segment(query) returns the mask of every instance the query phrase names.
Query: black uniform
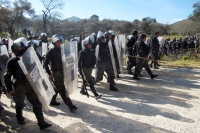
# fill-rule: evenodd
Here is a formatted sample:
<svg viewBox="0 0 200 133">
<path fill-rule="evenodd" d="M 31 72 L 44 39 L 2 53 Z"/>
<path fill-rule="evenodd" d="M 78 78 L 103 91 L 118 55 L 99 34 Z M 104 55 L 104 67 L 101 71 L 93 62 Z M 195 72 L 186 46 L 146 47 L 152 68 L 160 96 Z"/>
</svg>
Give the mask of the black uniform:
<svg viewBox="0 0 200 133">
<path fill-rule="evenodd" d="M 91 77 L 92 71 L 93 70 L 95 63 L 96 65 L 96 59 L 94 51 L 92 49 L 88 49 L 84 48 L 86 49 L 81 50 L 79 54 L 79 59 L 78 64 L 79 72 L 82 76 L 83 77 L 85 78 L 86 82 L 88 82 L 89 85 L 91 90 L 94 94 L 96 96 L 98 96 L 94 87 L 94 82 L 92 76 Z M 86 88 L 86 84 L 84 80 L 83 83 L 82 88 L 83 90 L 85 86 Z"/>
<path fill-rule="evenodd" d="M 150 50 L 152 58 L 152 60 L 156 60 L 155 61 L 159 60 L 159 55 L 158 57 L 159 53 L 159 46 L 160 48 L 159 42 L 157 38 L 158 37 L 153 36 L 150 41 Z M 157 67 L 158 63 L 153 61 L 152 61 L 150 65 L 152 68 L 152 64 L 154 64 L 154 68 L 155 68 L 159 69 Z"/>
<path fill-rule="evenodd" d="M 108 77 L 108 81 L 113 88 L 115 86 L 115 82 L 114 81 L 115 77 L 112 66 L 110 55 L 108 48 L 108 43 L 104 42 L 106 43 L 99 43 L 99 55 L 98 64 L 97 68 L 98 66 L 97 77 L 96 82 L 103 80 L 103 77 L 104 71 L 107 73 Z"/>
<path fill-rule="evenodd" d="M 5 77 L 5 82 L 8 92 L 13 91 L 12 86 L 13 84 L 15 95 L 22 101 L 24 101 L 25 96 L 26 96 L 28 100 L 33 106 L 33 111 L 38 121 L 38 125 L 44 125 L 48 124 L 44 121 L 44 119 L 42 111 L 42 105 L 39 100 L 29 83 L 26 78 L 21 68 L 18 63 L 18 61 L 21 59 L 14 57 L 9 60 L 7 64 L 7 74 Z M 24 118 L 22 114 L 22 110 L 24 107 L 18 100 L 14 99 L 15 103 L 16 103 L 15 107 L 16 111 L 16 115 L 18 122 L 24 121 Z M 11 78 L 13 75 L 13 82 L 11 82 Z"/>
<path fill-rule="evenodd" d="M 64 82 L 63 67 L 61 55 L 61 49 L 56 47 L 55 47 L 49 51 L 46 56 L 44 63 L 44 67 L 46 71 L 49 75 L 53 75 L 54 81 L 55 81 L 55 85 L 57 89 L 58 92 L 55 92 L 57 93 L 53 96 L 52 100 L 55 100 L 57 96 L 57 94 L 59 93 L 65 104 L 68 105 L 69 108 L 72 112 L 76 110 L 77 108 L 77 107 L 73 105 L 69 97 L 66 97 L 66 94 Z M 50 64 L 51 66 L 51 72 L 48 65 Z"/>
<path fill-rule="evenodd" d="M 136 56 L 135 53 L 136 53 L 135 50 L 135 40 L 133 39 L 134 40 L 129 40 L 126 45 L 126 47 L 127 51 L 126 49 L 128 56 L 128 62 L 127 69 L 131 69 L 136 65 L 136 61 L 135 58 L 131 57 L 132 56 Z"/>
<path fill-rule="evenodd" d="M 134 79 L 136 76 L 137 78 L 139 74 L 141 69 L 144 67 L 147 72 L 151 77 L 152 78 L 154 78 L 155 75 L 153 75 L 150 68 L 149 69 L 148 61 L 140 58 L 137 58 L 136 60 L 137 64 L 135 68 L 135 72 Z M 137 55 L 138 57 L 147 58 L 149 54 L 149 48 L 145 43 L 141 41 L 137 41 L 135 45 L 136 45 L 136 49 Z"/>
</svg>

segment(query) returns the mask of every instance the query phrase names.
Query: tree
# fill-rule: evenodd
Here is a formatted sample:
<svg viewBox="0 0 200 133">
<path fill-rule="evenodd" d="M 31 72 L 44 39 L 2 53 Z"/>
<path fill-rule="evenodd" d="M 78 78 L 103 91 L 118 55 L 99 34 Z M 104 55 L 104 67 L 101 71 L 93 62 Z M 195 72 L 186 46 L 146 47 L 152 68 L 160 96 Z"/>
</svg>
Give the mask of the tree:
<svg viewBox="0 0 200 133">
<path fill-rule="evenodd" d="M 194 11 L 193 9 L 193 13 L 188 17 L 196 21 L 200 20 L 200 1 L 196 3 L 193 5 Z"/>
<path fill-rule="evenodd" d="M 143 22 L 156 23 L 157 23 L 156 19 L 154 19 L 156 18 L 146 17 L 142 19 Z"/>
<path fill-rule="evenodd" d="M 194 21 L 194 24 L 190 26 L 193 26 L 194 28 L 194 25 L 197 30 L 198 33 L 200 30 L 200 22 L 199 24 L 200 18 L 200 1 L 196 3 L 193 5 L 194 11 L 193 9 L 193 13 L 189 16 L 189 20 L 190 19 Z"/>
<path fill-rule="evenodd" d="M 18 0 L 14 2 L 11 5 L 11 2 L 7 0 L 1 0 L 0 3 L 0 21 L 2 21 L 6 26 L 8 30 L 8 31 L 11 35 L 13 37 L 15 33 L 16 37 L 17 37 L 21 26 L 22 28 L 24 23 L 25 24 L 26 19 L 25 16 L 26 15 L 32 16 L 35 12 L 33 8 L 32 10 L 32 6 L 31 3 L 26 0 Z"/>
<path fill-rule="evenodd" d="M 56 34 L 56 32 L 62 27 L 58 27 L 61 25 L 59 25 L 60 23 L 60 19 L 59 18 L 61 17 L 60 13 L 56 12 L 50 14 L 49 24 L 47 25 L 49 25 L 48 28 L 50 31 L 52 35 Z"/>
<path fill-rule="evenodd" d="M 62 0 L 40 0 L 42 3 L 45 9 L 43 11 L 42 9 L 43 15 L 43 32 L 47 32 L 47 24 L 50 18 L 49 16 L 52 11 L 59 9 L 61 9 L 63 6 L 64 5 Z"/>
</svg>

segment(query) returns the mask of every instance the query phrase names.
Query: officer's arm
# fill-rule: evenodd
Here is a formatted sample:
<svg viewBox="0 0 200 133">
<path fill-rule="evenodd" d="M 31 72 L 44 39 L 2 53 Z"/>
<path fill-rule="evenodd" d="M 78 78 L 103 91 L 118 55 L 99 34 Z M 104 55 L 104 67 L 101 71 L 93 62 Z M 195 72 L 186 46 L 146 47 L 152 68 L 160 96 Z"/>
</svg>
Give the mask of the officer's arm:
<svg viewBox="0 0 200 133">
<path fill-rule="evenodd" d="M 11 91 L 13 91 L 12 86 L 11 77 L 13 74 L 12 70 L 16 68 L 12 68 L 13 65 L 12 65 L 10 61 L 8 61 L 7 66 L 7 70 L 5 74 L 4 75 L 4 80 L 8 93 Z"/>
<path fill-rule="evenodd" d="M 53 59 L 53 54 L 51 49 L 47 54 L 44 61 L 44 68 L 49 75 L 51 75 L 51 72 L 49 68 L 49 64 L 52 59 Z"/>
</svg>

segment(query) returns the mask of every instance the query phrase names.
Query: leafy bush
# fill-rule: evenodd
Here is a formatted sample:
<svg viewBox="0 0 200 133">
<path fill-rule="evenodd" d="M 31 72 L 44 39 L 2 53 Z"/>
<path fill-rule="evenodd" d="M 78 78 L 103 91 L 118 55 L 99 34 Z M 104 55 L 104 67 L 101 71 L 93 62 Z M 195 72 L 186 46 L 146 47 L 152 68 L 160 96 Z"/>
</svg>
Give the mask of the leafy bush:
<svg viewBox="0 0 200 133">
<path fill-rule="evenodd" d="M 182 60 L 188 60 L 189 58 L 189 57 L 184 55 L 182 58 Z"/>
</svg>

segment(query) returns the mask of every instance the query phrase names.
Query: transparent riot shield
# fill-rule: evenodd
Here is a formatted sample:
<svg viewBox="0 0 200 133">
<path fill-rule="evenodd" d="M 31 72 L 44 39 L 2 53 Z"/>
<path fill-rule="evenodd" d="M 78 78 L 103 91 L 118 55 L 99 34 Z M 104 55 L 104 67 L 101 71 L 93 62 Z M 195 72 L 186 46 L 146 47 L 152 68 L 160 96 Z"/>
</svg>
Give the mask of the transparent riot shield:
<svg viewBox="0 0 200 133">
<path fill-rule="evenodd" d="M 114 57 L 112 44 L 111 39 L 108 43 L 110 55 L 112 64 L 113 71 L 115 76 L 116 81 L 117 79 L 117 71 L 115 62 L 115 58 Z"/>
<path fill-rule="evenodd" d="M 55 94 L 55 92 L 44 70 L 37 56 L 33 47 L 30 47 L 23 55 L 19 61 L 18 62 L 24 73 L 27 79 L 43 106 L 46 111 L 49 111 L 49 105 L 53 95 Z"/>
<path fill-rule="evenodd" d="M 84 40 L 82 40 L 81 43 L 82 49 L 84 49 Z"/>
<path fill-rule="evenodd" d="M 126 63 L 126 57 L 125 52 L 126 54 L 126 48 L 125 35 L 121 34 L 119 35 L 118 36 L 118 40 L 120 52 L 121 54 L 120 53 L 122 61 L 122 65 L 123 67 Z"/>
<path fill-rule="evenodd" d="M 46 43 L 42 43 L 42 57 L 45 56 L 48 51 L 48 44 Z"/>
<path fill-rule="evenodd" d="M 116 36 L 114 42 L 116 48 L 117 56 L 118 61 L 121 74 L 123 74 L 122 67 L 123 60 L 121 55 L 121 51 L 119 47 L 119 44 L 118 39 Z"/>
<path fill-rule="evenodd" d="M 71 94 L 72 94 L 75 89 L 78 88 L 78 54 L 77 45 L 77 41 L 72 41 L 74 42 L 69 42 L 61 45 L 61 53 L 63 65 L 64 81 L 66 92 L 67 97 Z"/>
<path fill-rule="evenodd" d="M 98 67 L 99 53 L 99 45 L 97 45 L 95 50 L 96 62 L 96 66 L 94 70 L 95 72 L 95 79 L 97 82 L 97 72 L 98 70 L 97 71 Z"/>
<path fill-rule="evenodd" d="M 8 50 L 7 52 L 7 47 L 5 45 L 1 45 L 0 48 L 0 82 L 1 82 L 3 86 L 5 86 L 4 79 L 4 75 L 6 71 L 6 66 L 7 62 L 9 59 Z"/>
<path fill-rule="evenodd" d="M 13 40 L 9 38 L 8 41 L 8 53 L 11 54 L 12 52 L 11 47 L 13 44 Z"/>
<path fill-rule="evenodd" d="M 49 49 L 50 50 L 54 48 L 55 47 L 51 42 L 48 47 Z"/>
<path fill-rule="evenodd" d="M 6 67 L 7 62 L 9 59 L 8 50 L 7 52 L 7 47 L 5 45 L 1 45 L 0 48 L 0 70 L 3 69 L 7 68 Z"/>
<path fill-rule="evenodd" d="M 158 39 L 159 43 L 163 40 L 164 40 L 163 37 L 160 36 L 156 39 Z"/>
<path fill-rule="evenodd" d="M 4 79 L 4 75 L 6 71 L 6 66 L 7 62 L 9 59 L 8 50 L 7 52 L 7 47 L 5 45 L 1 45 L 0 48 L 0 82 L 1 82 L 3 86 L 5 86 Z"/>
</svg>

